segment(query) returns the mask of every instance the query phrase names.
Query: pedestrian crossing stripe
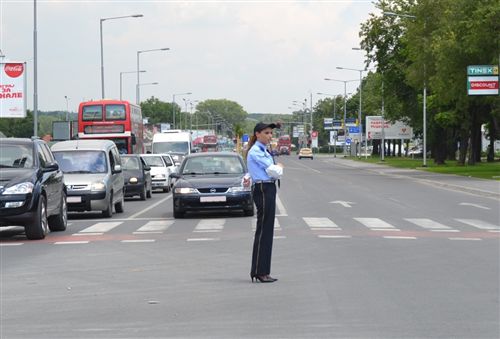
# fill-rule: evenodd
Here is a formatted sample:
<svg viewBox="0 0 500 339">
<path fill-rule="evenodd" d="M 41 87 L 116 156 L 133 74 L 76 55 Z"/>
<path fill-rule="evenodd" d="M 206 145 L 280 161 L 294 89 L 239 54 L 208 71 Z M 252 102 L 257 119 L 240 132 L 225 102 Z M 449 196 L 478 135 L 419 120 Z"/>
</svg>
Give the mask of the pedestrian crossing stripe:
<svg viewBox="0 0 500 339">
<path fill-rule="evenodd" d="M 378 218 L 354 218 L 354 219 L 370 229 L 374 231 L 386 230 L 391 229 L 397 229 L 397 228 L 390 224 Z"/>
<path fill-rule="evenodd" d="M 484 230 L 500 230 L 500 226 L 491 224 L 480 220 L 472 219 L 454 219 L 462 223 Z"/>
<path fill-rule="evenodd" d="M 422 227 L 426 229 L 430 229 L 437 230 L 435 229 L 443 230 L 447 230 L 451 229 L 450 227 L 439 223 L 434 221 L 430 219 L 422 218 L 406 218 L 404 219 L 418 226 Z"/>
<path fill-rule="evenodd" d="M 221 232 L 224 227 L 224 225 L 226 221 L 226 219 L 204 219 L 199 221 L 195 228 L 194 232 Z"/>
<path fill-rule="evenodd" d="M 122 224 L 124 222 L 99 222 L 85 229 L 80 231 L 79 233 L 103 233 L 108 232 L 114 228 Z"/>
<path fill-rule="evenodd" d="M 138 229 L 134 233 L 138 234 L 143 233 L 162 233 L 168 229 L 174 222 L 173 220 L 155 220 L 147 222 L 144 226 L 143 226 Z"/>
</svg>

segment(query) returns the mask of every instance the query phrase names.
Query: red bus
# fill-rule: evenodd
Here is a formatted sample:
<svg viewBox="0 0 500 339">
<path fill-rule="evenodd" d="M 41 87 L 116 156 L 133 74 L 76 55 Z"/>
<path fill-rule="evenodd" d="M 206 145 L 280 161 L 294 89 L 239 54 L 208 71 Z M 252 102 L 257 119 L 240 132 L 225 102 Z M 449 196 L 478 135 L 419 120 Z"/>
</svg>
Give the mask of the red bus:
<svg viewBox="0 0 500 339">
<path fill-rule="evenodd" d="M 139 154 L 144 153 L 143 138 L 143 123 L 142 114 L 140 106 L 132 104 L 127 101 L 113 100 L 99 100 L 80 103 L 78 113 L 78 135 L 79 139 L 106 139 L 114 141 L 121 154 Z"/>
<path fill-rule="evenodd" d="M 278 153 L 281 154 L 290 155 L 291 149 L 291 140 L 289 135 L 284 135 L 279 137 L 277 146 L 278 148 Z"/>
<path fill-rule="evenodd" d="M 203 135 L 203 140 L 201 144 L 202 146 L 202 152 L 213 152 L 217 151 L 218 142 L 217 137 L 216 135 L 205 135 L 204 137 Z"/>
</svg>

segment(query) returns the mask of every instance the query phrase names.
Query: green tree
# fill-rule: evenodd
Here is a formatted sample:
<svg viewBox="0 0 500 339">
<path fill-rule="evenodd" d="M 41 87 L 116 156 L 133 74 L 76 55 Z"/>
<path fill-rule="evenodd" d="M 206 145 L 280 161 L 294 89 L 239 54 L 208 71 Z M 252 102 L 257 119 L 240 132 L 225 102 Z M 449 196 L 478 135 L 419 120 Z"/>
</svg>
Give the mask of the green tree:
<svg viewBox="0 0 500 339">
<path fill-rule="evenodd" d="M 145 101 L 141 102 L 141 106 L 142 112 L 144 118 L 148 118 L 149 123 L 155 124 L 162 123 L 173 123 L 173 116 L 172 103 L 162 101 L 153 96 Z M 175 104 L 174 108 L 176 113 L 176 122 L 180 111 L 180 105 Z"/>
</svg>

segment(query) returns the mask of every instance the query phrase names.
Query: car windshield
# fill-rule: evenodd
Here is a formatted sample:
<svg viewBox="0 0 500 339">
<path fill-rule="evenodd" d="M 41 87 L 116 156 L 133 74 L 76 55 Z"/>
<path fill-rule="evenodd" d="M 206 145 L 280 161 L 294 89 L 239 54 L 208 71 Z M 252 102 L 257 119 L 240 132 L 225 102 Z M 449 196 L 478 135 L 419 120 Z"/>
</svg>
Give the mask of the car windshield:
<svg viewBox="0 0 500 339">
<path fill-rule="evenodd" d="M 165 167 L 165 165 L 163 161 L 162 160 L 161 156 L 146 156 L 148 157 L 144 157 L 145 162 L 151 167 Z"/>
<path fill-rule="evenodd" d="M 83 174 L 88 173 L 107 173 L 107 165 L 105 153 L 101 151 L 59 151 L 53 152 L 56 159 L 61 169 L 65 173 L 79 173 Z"/>
<path fill-rule="evenodd" d="M 124 170 L 140 170 L 139 159 L 135 157 L 122 157 L 122 166 Z"/>
<path fill-rule="evenodd" d="M 201 157 L 194 157 L 186 160 L 183 169 L 182 174 L 192 174 L 194 175 L 199 174 L 244 174 L 244 169 L 242 163 L 238 157 L 228 156 L 205 156 Z"/>
<path fill-rule="evenodd" d="M 185 154 L 189 153 L 189 146 L 188 142 L 184 141 L 180 142 L 157 142 L 153 143 L 153 153 L 160 153 L 179 152 Z"/>
<path fill-rule="evenodd" d="M 0 142 L 0 168 L 32 168 L 34 164 L 33 161 L 33 148 L 26 145 L 18 145 L 8 144 Z"/>
</svg>

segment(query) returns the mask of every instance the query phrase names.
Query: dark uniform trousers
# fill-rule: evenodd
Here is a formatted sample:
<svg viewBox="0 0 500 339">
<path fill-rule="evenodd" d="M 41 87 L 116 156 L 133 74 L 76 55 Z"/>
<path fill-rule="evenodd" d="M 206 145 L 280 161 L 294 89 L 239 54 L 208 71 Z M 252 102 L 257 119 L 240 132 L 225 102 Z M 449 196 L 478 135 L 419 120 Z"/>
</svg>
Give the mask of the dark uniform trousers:
<svg viewBox="0 0 500 339">
<path fill-rule="evenodd" d="M 271 260 L 274 228 L 275 212 L 276 187 L 275 183 L 255 183 L 253 190 L 253 197 L 257 210 L 257 222 L 253 248 L 251 276 L 258 276 L 270 274 L 271 268 Z"/>
</svg>

